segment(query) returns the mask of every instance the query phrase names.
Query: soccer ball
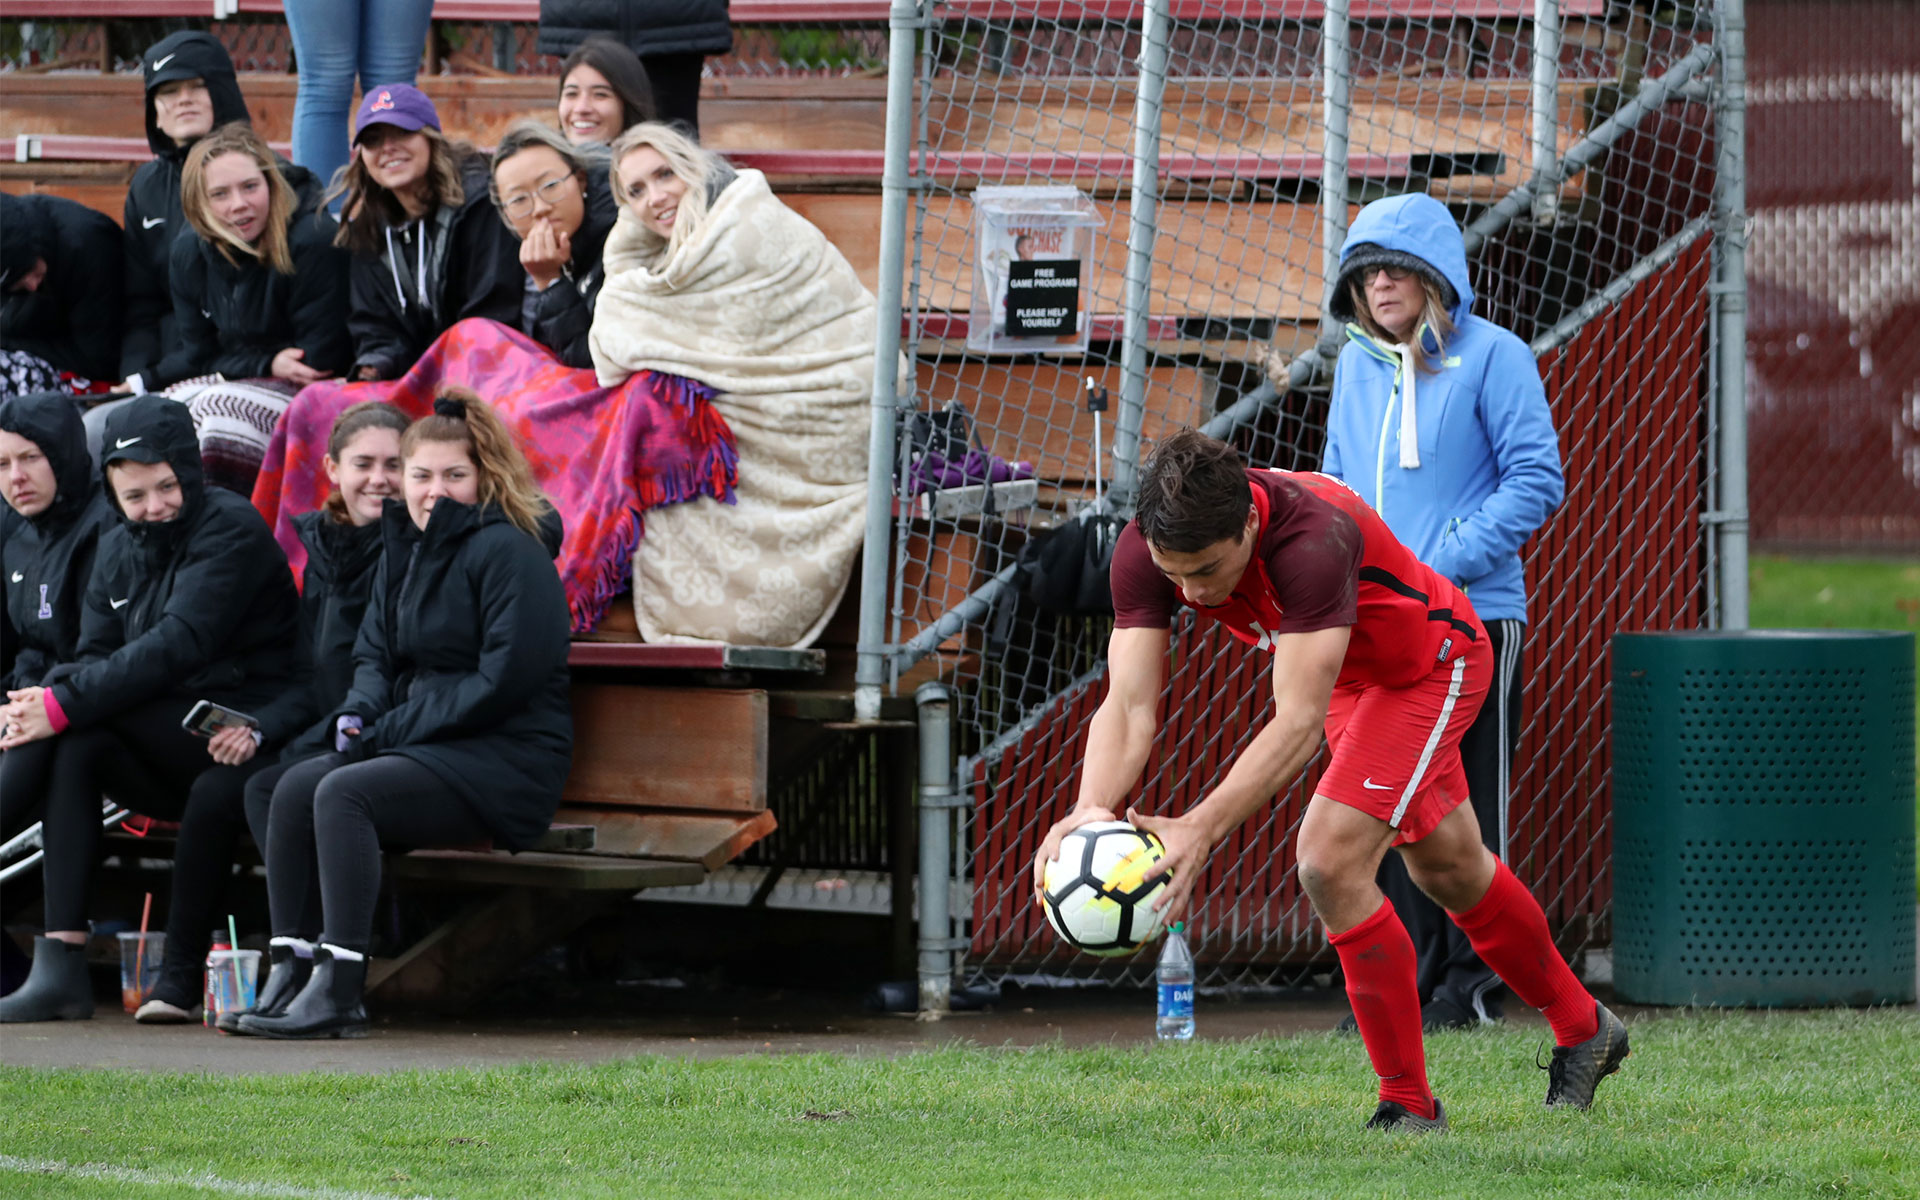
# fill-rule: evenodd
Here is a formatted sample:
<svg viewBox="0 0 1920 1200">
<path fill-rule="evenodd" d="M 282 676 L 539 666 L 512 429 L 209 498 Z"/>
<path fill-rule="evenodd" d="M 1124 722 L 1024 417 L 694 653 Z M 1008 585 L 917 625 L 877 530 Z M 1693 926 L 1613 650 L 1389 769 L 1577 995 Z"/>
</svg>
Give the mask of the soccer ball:
<svg viewBox="0 0 1920 1200">
<path fill-rule="evenodd" d="M 1064 941 L 1088 954 L 1105 957 L 1129 954 L 1161 934 L 1163 917 L 1151 904 L 1165 889 L 1168 875 L 1143 883 L 1143 874 L 1166 856 L 1160 839 L 1120 820 L 1083 825 L 1064 836 L 1058 858 L 1045 864 L 1042 906 L 1049 924 Z"/>
</svg>

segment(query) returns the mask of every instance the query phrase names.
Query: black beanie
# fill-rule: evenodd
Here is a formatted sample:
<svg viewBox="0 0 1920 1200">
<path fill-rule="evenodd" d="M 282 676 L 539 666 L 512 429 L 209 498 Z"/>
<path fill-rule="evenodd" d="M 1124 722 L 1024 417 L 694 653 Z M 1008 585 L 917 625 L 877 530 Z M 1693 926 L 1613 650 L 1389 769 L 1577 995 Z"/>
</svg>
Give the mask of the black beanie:
<svg viewBox="0 0 1920 1200">
<path fill-rule="evenodd" d="M 1392 267 L 1409 271 L 1437 284 L 1445 306 L 1450 312 L 1458 303 L 1458 292 L 1432 264 L 1413 254 L 1369 242 L 1356 245 L 1341 265 L 1339 274 L 1328 300 L 1329 311 L 1336 319 L 1347 321 L 1356 319 L 1349 286 L 1362 277 L 1362 273 L 1376 267 Z"/>
</svg>

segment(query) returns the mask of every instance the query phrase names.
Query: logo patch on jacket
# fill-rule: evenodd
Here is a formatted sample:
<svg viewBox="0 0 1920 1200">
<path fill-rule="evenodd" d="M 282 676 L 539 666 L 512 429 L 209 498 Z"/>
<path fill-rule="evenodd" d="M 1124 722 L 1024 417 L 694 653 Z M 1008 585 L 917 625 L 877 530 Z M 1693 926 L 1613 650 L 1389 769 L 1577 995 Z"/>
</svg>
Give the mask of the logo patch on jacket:
<svg viewBox="0 0 1920 1200">
<path fill-rule="evenodd" d="M 1437 659 L 1438 662 L 1443 663 L 1447 662 L 1451 653 L 1453 643 L 1451 637 L 1444 638 L 1439 648 Z"/>
<path fill-rule="evenodd" d="M 49 585 L 44 583 L 39 586 L 40 594 L 40 604 L 37 614 L 37 619 L 45 620 L 53 618 L 53 613 L 49 599 Z"/>
</svg>

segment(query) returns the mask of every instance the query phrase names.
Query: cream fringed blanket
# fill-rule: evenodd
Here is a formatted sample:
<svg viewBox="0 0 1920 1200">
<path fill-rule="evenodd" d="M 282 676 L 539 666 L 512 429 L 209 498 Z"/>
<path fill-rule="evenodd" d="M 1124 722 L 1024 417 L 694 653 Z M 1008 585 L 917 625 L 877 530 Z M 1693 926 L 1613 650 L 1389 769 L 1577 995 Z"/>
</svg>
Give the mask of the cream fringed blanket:
<svg viewBox="0 0 1920 1200">
<path fill-rule="evenodd" d="M 689 377 L 719 391 L 713 403 L 736 435 L 740 469 L 733 507 L 705 498 L 648 512 L 634 564 L 634 596 L 640 636 L 650 642 L 698 640 L 789 647 L 805 646 L 817 637 L 847 585 L 863 536 L 876 302 L 825 235 L 774 197 L 760 171 L 744 170 L 714 199 L 703 235 L 666 258 L 645 249 L 644 231 L 624 209 L 605 247 L 606 276 L 591 331 L 591 349 L 601 383 L 611 387 L 642 368 Z"/>
</svg>

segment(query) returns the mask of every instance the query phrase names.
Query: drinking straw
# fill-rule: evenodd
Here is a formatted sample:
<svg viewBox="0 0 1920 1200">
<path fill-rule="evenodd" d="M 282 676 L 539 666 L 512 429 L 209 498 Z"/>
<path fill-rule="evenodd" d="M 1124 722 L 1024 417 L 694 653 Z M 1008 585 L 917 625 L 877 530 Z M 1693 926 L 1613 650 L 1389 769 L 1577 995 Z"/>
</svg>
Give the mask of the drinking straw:
<svg viewBox="0 0 1920 1200">
<path fill-rule="evenodd" d="M 227 1009 L 236 1009 L 240 1007 L 241 985 L 238 951 L 239 943 L 234 916 L 230 913 L 228 917 L 232 992 L 230 997 L 222 996 L 223 1007 Z"/>
<path fill-rule="evenodd" d="M 145 940 L 148 931 L 152 898 L 152 892 L 147 892 L 145 897 L 140 928 L 140 936 L 136 949 L 136 959 L 134 981 L 135 991 L 144 999 L 143 976 L 142 972 Z"/>
<path fill-rule="evenodd" d="M 234 916 L 229 913 L 228 920 L 230 939 L 229 943 L 230 949 L 237 951 L 239 948 L 239 941 L 237 935 L 237 929 Z"/>
</svg>

